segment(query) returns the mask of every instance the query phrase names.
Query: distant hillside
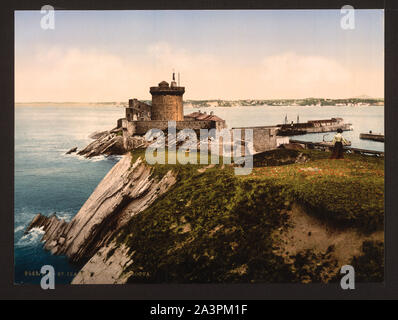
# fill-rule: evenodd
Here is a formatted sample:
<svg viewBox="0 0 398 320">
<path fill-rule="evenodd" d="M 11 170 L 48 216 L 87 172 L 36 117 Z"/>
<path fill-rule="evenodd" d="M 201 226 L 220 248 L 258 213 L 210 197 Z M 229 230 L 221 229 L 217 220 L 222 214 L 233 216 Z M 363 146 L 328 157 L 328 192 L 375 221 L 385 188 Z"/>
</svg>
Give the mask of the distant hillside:
<svg viewBox="0 0 398 320">
<path fill-rule="evenodd" d="M 196 108 L 217 107 L 253 106 L 364 106 L 369 105 L 384 106 L 384 98 L 372 98 L 364 95 L 359 97 L 344 99 L 307 98 L 303 99 L 252 99 L 230 100 L 215 99 L 211 100 L 185 100 L 184 105 Z M 124 107 L 128 106 L 128 101 L 111 101 L 109 102 L 16 102 L 15 105 L 20 106 L 20 105 L 39 106 L 50 106 L 54 105 L 61 106 L 117 106 Z M 151 104 L 151 100 L 140 100 L 142 101 Z"/>
<path fill-rule="evenodd" d="M 316 98 L 294 99 L 278 99 L 260 100 L 256 99 L 234 100 L 185 100 L 185 104 L 194 107 L 223 107 L 246 106 L 294 106 L 354 106 L 371 105 L 384 106 L 384 99 L 380 98 L 375 98 L 366 97 L 362 98 L 334 99 Z"/>
</svg>

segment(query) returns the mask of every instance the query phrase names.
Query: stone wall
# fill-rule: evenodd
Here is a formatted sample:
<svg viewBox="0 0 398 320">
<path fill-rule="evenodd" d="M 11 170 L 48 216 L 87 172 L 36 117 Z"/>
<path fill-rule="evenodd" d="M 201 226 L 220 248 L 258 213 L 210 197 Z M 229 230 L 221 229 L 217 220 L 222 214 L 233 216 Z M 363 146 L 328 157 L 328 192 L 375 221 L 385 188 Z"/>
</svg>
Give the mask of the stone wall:
<svg viewBox="0 0 398 320">
<path fill-rule="evenodd" d="M 253 147 L 255 152 L 259 152 L 271 150 L 277 148 L 278 145 L 282 143 L 286 143 L 285 138 L 282 142 L 283 137 L 277 136 L 277 133 L 279 129 L 278 127 L 243 127 L 239 128 L 232 128 L 235 129 L 241 129 L 242 131 L 241 135 L 243 141 L 245 138 L 245 129 L 253 129 Z"/>
<path fill-rule="evenodd" d="M 253 130 L 253 152 L 261 152 L 271 150 L 277 148 L 279 145 L 289 143 L 289 138 L 287 137 L 277 136 L 279 127 L 244 127 L 240 128 L 232 128 L 235 129 L 241 129 L 241 140 L 245 141 L 245 129 L 249 129 Z M 135 135 L 145 135 L 149 130 L 154 129 L 167 130 L 168 126 L 168 121 L 155 120 L 149 121 L 129 121 L 126 119 L 121 119 L 122 122 L 123 132 L 124 147 L 129 150 L 135 147 L 131 139 Z M 207 129 L 219 129 L 224 123 L 210 120 L 192 120 L 190 121 L 176 121 L 176 130 L 190 129 L 194 130 Z M 231 132 L 231 138 L 233 135 Z"/>
<path fill-rule="evenodd" d="M 151 111 L 151 105 L 148 104 L 144 102 L 140 101 L 137 99 L 129 99 L 129 108 L 132 108 L 137 109 L 143 111 Z"/>
<path fill-rule="evenodd" d="M 123 134 L 124 147 L 129 150 L 135 146 L 132 143 L 130 138 L 136 135 L 145 135 L 149 130 L 154 129 L 166 130 L 168 127 L 168 121 L 157 120 L 145 121 L 129 121 L 125 118 L 119 120 L 122 122 Z M 206 129 L 211 130 L 209 129 L 217 128 L 224 125 L 223 121 L 220 123 L 215 121 L 209 120 L 193 120 L 189 121 L 176 121 L 176 130 L 190 129 L 195 130 Z"/>
<path fill-rule="evenodd" d="M 258 152 L 269 150 L 276 148 L 276 133 L 277 129 L 271 128 L 253 128 L 253 142 L 254 150 Z"/>
<path fill-rule="evenodd" d="M 126 110 L 126 116 L 127 120 L 131 121 L 140 120 L 150 120 L 151 118 L 151 106 L 143 102 L 139 101 L 136 99 L 129 99 L 129 106 Z"/>
<path fill-rule="evenodd" d="M 117 120 L 117 128 L 122 128 L 123 124 L 123 120 L 125 120 L 125 118 L 121 118 Z"/>
<path fill-rule="evenodd" d="M 135 126 L 133 122 L 129 121 L 126 119 L 122 119 L 122 125 L 123 141 L 123 145 L 126 150 L 130 150 L 134 148 L 134 145 L 132 139 L 130 139 L 135 133 Z"/>
<path fill-rule="evenodd" d="M 135 134 L 139 135 L 143 135 L 151 129 L 155 129 L 166 130 L 168 127 L 168 121 L 156 120 L 150 121 L 134 121 L 135 129 Z M 216 128 L 216 122 L 207 120 L 199 121 L 194 120 L 192 121 L 176 121 L 176 130 L 188 129 L 198 130 L 201 129 L 209 129 Z"/>
</svg>

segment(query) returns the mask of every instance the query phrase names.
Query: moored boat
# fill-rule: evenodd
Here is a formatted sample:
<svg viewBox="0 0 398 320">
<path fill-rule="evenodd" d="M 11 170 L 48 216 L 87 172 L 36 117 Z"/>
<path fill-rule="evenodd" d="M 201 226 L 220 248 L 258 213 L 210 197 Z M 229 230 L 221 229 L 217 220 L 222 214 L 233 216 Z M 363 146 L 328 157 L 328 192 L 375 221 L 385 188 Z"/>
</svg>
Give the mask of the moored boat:
<svg viewBox="0 0 398 320">
<path fill-rule="evenodd" d="M 371 140 L 380 142 L 384 142 L 385 140 L 385 138 L 383 134 L 375 134 L 370 131 L 369 133 L 360 133 L 360 139 Z"/>
</svg>

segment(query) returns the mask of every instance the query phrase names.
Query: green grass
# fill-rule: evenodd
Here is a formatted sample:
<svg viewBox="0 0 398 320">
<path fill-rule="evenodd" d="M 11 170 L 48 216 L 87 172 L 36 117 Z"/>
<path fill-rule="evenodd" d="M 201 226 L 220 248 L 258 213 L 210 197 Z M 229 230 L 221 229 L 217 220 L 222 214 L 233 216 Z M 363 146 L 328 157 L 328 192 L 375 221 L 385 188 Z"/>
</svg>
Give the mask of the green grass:
<svg viewBox="0 0 398 320">
<path fill-rule="evenodd" d="M 329 153 L 313 151 L 307 153 L 312 160 L 304 164 L 297 164 L 275 167 L 254 168 L 253 174 L 242 179 L 258 179 L 279 184 L 289 201 L 297 201 L 304 205 L 320 218 L 342 227 L 354 227 L 367 232 L 383 229 L 384 215 L 384 159 L 374 157 L 355 155 L 346 155 L 346 159 L 338 160 L 331 160 L 327 158 Z"/>
<path fill-rule="evenodd" d="M 232 282 L 244 279 L 256 281 L 275 281 L 294 278 L 280 257 L 273 255 L 270 234 L 275 228 L 281 226 L 286 218 L 281 211 L 284 206 L 284 198 L 278 195 L 279 189 L 261 182 L 255 185 L 249 182 L 236 179 L 232 170 L 220 170 L 214 168 L 202 173 L 197 172 L 190 175 L 185 175 L 175 187 L 156 201 L 151 207 L 133 218 L 120 235 L 118 241 L 127 244 L 133 256 L 134 263 L 129 270 L 138 273 L 144 271 L 149 273 L 151 277 L 144 279 L 133 276 L 130 280 L 134 282 L 142 280 L 150 282 Z M 244 276 L 233 271 L 240 268 L 246 270 Z"/>
<path fill-rule="evenodd" d="M 273 253 L 272 232 L 286 223 L 286 212 L 294 202 L 298 202 L 310 209 L 319 218 L 342 227 L 352 227 L 364 232 L 382 229 L 384 213 L 384 159 L 353 155 L 347 156 L 345 160 L 328 160 L 326 152 L 305 151 L 312 160 L 307 163 L 273 167 L 254 168 L 252 174 L 247 176 L 235 176 L 232 166 L 226 166 L 222 169 L 220 164 L 203 172 L 198 172 L 207 165 L 152 164 L 152 177 L 159 179 L 170 170 L 176 171 L 178 181 L 169 191 L 161 196 L 147 209 L 133 217 L 117 238 L 117 242 L 127 244 L 134 263 L 124 272 L 133 272 L 129 282 L 177 282 L 181 283 L 260 282 L 299 282 L 302 275 L 294 270 L 294 266 L 286 264 L 281 258 Z M 143 150 L 135 150 L 132 162 L 144 156 Z M 314 273 L 313 280 L 318 279 Z"/>
<path fill-rule="evenodd" d="M 219 162 L 215 165 L 218 169 L 222 166 L 223 162 L 223 157 L 212 157 L 208 154 L 206 164 L 200 164 L 201 160 L 200 152 L 196 154 L 196 160 L 193 155 L 191 158 L 191 161 L 196 161 L 196 164 L 189 163 L 187 164 L 180 164 L 176 159 L 176 164 L 168 163 L 169 156 L 173 157 L 178 160 L 177 156 L 188 156 L 183 153 L 179 151 L 170 151 L 166 149 L 165 151 L 158 153 L 160 154 L 155 153 L 155 156 L 165 158 L 165 164 L 148 164 L 145 160 L 145 149 L 136 149 L 131 151 L 132 158 L 131 162 L 132 166 L 140 157 L 148 165 L 152 168 L 152 172 L 151 177 L 160 180 L 167 172 L 172 171 L 176 173 L 179 180 L 183 180 L 187 176 L 197 173 L 197 170 L 208 166 L 213 162 Z"/>
</svg>

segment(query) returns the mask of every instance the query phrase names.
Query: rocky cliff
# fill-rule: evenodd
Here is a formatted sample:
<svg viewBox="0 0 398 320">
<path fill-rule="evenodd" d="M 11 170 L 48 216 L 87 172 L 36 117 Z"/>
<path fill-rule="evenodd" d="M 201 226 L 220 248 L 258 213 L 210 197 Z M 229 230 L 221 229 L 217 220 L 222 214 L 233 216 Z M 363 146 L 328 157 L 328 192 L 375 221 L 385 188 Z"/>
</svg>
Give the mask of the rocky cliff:
<svg viewBox="0 0 398 320">
<path fill-rule="evenodd" d="M 290 149 L 277 154 L 288 156 L 288 163 L 280 162 L 273 153 L 262 159 L 262 166 L 254 169 L 249 176 L 235 176 L 232 166 L 216 165 L 147 165 L 142 158 L 142 151 L 136 150 L 122 158 L 104 178 L 71 222 L 67 223 L 55 216 L 45 217 L 38 213 L 28 228 L 43 227 L 45 247 L 54 254 L 64 254 L 73 261 L 84 264 L 71 284 L 152 283 L 190 283 L 323 282 L 338 281 L 340 267 L 345 264 L 354 265 L 358 280 L 378 282 L 383 281 L 384 251 L 384 160 L 348 154 L 346 161 L 330 161 L 326 152 L 302 150 L 306 161 L 290 161 Z"/>
<path fill-rule="evenodd" d="M 130 218 L 146 208 L 161 194 L 167 191 L 176 181 L 175 177 L 170 171 L 160 180 L 151 179 L 151 169 L 139 159 L 132 165 L 132 156 L 128 153 L 113 167 L 100 183 L 73 219 L 68 223 L 63 220 L 58 219 L 55 215 L 48 217 L 38 214 L 28 227 L 27 231 L 35 227 L 42 227 L 45 232 L 43 239 L 45 249 L 49 250 L 54 254 L 62 254 L 68 256 L 72 262 L 82 263 L 90 259 Z"/>
<path fill-rule="evenodd" d="M 115 242 L 111 242 L 110 244 L 99 249 L 95 255 L 85 264 L 72 281 L 72 284 L 122 284 L 127 282 L 132 273 L 133 272 L 124 272 L 133 262 L 126 246 L 118 246 Z"/>
</svg>

